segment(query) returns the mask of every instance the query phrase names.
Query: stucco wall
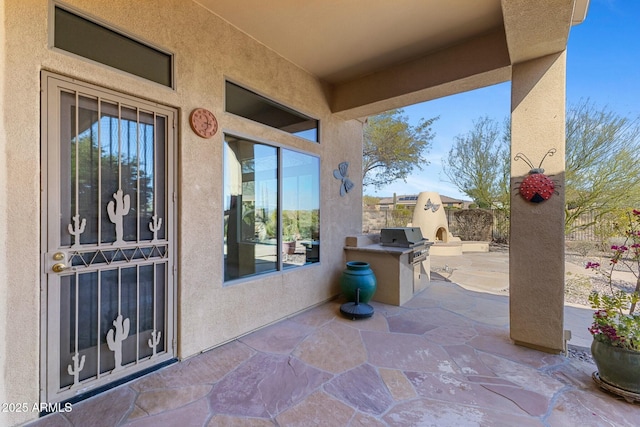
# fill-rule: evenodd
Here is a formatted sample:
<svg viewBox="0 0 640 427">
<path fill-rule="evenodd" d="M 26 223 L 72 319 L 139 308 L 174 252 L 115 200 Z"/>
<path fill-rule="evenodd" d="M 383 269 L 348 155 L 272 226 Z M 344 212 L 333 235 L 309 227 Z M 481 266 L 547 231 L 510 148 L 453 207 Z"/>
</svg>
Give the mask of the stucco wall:
<svg viewBox="0 0 640 427">
<path fill-rule="evenodd" d="M 0 184 L 0 323 L 0 343 L 6 343 L 6 329 L 8 312 L 7 284 L 6 281 L 7 274 L 6 270 L 7 260 L 7 224 L 6 219 L 7 205 L 6 186 Z M 5 3 L 0 1 L 0 118 L 0 183 L 7 183 L 6 172 L 6 156 L 5 154 L 7 138 L 4 124 L 5 108 L 5 64 L 7 64 L 5 52 Z M 6 386 L 4 379 L 6 376 L 6 344 L 0 348 L 0 390 L 0 402 L 5 402 L 7 397 Z M 2 415 L 0 415 L 0 420 L 2 420 Z"/>
<path fill-rule="evenodd" d="M 7 334 L 0 349 L 3 373 L 0 395 L 1 402 L 39 402 L 40 310 L 40 71 L 44 69 L 178 108 L 180 112 L 177 155 L 178 173 L 178 276 L 177 281 L 179 357 L 187 357 L 330 298 L 338 292 L 337 281 L 344 262 L 344 236 L 361 232 L 361 194 L 358 178 L 361 167 L 361 122 L 344 121 L 330 114 L 324 88 L 318 80 L 191 1 L 180 0 L 112 0 L 108 1 L 70 0 L 65 3 L 175 54 L 175 90 L 48 48 L 49 1 L 45 0 L 5 0 L 0 9 L 3 26 L 0 32 L 1 79 L 0 84 L 0 147 L 0 174 L 5 175 L 0 188 L 0 297 L 1 334 Z M 321 263 L 224 286 L 222 271 L 223 262 L 222 161 L 224 131 L 321 156 Z M 320 120 L 321 144 L 311 143 L 224 112 L 224 82 L 225 77 Z M 202 140 L 191 131 L 187 121 L 190 111 L 201 106 L 215 113 L 221 129 L 213 139 Z M 350 161 L 351 178 L 357 185 L 345 198 L 339 196 L 339 182 L 331 173 L 341 161 Z M 0 425 L 11 425 L 33 418 L 37 414 L 0 414 Z"/>
</svg>

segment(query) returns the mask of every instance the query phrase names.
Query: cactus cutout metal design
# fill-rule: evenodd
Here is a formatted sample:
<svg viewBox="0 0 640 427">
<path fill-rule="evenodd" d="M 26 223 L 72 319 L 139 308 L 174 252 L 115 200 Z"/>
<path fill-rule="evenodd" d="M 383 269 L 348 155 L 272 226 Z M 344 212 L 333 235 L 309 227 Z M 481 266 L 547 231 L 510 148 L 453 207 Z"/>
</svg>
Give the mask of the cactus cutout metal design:
<svg viewBox="0 0 640 427">
<path fill-rule="evenodd" d="M 151 338 L 149 338 L 148 343 L 149 346 L 153 351 L 151 358 L 155 357 L 156 355 L 156 351 L 157 347 L 160 342 L 162 332 L 155 330 L 151 332 Z"/>
<path fill-rule="evenodd" d="M 122 369 L 122 343 L 127 337 L 129 333 L 130 321 L 128 318 L 123 320 L 123 316 L 120 314 L 113 322 L 115 329 L 110 329 L 107 334 L 107 341 L 108 347 L 114 354 L 115 362 L 115 366 L 112 372 Z"/>
<path fill-rule="evenodd" d="M 74 236 L 74 244 L 71 246 L 74 248 L 80 247 L 80 236 L 85 230 L 86 224 L 86 220 L 84 217 L 80 222 L 80 215 L 78 214 L 72 217 L 74 225 L 68 224 L 68 231 L 70 235 Z"/>
<path fill-rule="evenodd" d="M 153 234 L 153 242 L 157 242 L 157 232 L 161 229 L 162 223 L 162 218 L 160 218 L 156 215 L 154 215 L 150 218 L 152 219 L 149 224 L 149 229 Z"/>
<path fill-rule="evenodd" d="M 116 240 L 113 245 L 124 244 L 123 235 L 123 217 L 128 214 L 130 207 L 130 195 L 124 195 L 122 189 L 118 189 L 116 193 L 113 194 L 115 201 L 110 201 L 107 206 L 107 209 L 110 221 L 115 224 L 116 232 Z"/>
<path fill-rule="evenodd" d="M 71 364 L 68 365 L 68 373 L 74 377 L 74 382 L 72 386 L 76 386 L 79 382 L 79 375 L 80 371 L 84 368 L 85 360 L 85 354 L 80 358 L 80 354 L 76 352 L 72 358 L 73 362 L 73 368 Z"/>
</svg>

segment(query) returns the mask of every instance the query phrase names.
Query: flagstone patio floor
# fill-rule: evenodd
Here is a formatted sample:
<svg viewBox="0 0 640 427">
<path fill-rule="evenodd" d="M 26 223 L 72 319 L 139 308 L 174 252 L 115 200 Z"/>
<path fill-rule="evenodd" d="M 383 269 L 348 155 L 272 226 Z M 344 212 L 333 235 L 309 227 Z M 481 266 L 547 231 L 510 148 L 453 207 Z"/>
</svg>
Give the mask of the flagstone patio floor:
<svg viewBox="0 0 640 427">
<path fill-rule="evenodd" d="M 515 345 L 509 340 L 508 319 L 508 300 L 506 296 L 470 291 L 433 275 L 430 285 L 401 308 L 373 302 L 375 313 L 370 319 L 350 320 L 339 315 L 340 300 L 331 301 L 199 355 L 182 361 L 74 405 L 71 412 L 51 414 L 32 423 L 29 427 L 88 426 L 349 426 L 637 426 L 640 422 L 640 404 L 628 403 L 598 388 L 591 378 L 595 365 L 579 359 L 545 353 Z"/>
</svg>

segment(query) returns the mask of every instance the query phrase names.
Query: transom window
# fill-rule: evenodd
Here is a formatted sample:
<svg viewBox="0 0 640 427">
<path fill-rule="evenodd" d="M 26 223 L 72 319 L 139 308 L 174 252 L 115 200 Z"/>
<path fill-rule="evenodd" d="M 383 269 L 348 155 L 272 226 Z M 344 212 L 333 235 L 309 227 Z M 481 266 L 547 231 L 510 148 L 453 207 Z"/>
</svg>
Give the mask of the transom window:
<svg viewBox="0 0 640 427">
<path fill-rule="evenodd" d="M 225 281 L 319 262 L 319 245 L 320 241 L 319 224 L 319 159 L 315 156 L 251 141 L 226 134 L 225 139 L 224 168 L 224 265 Z"/>
<path fill-rule="evenodd" d="M 314 142 L 318 142 L 318 120 L 312 118 L 275 102 L 233 83 L 226 81 L 226 111 L 233 114 L 252 120 Z"/>
<path fill-rule="evenodd" d="M 173 88 L 173 59 L 172 55 L 149 45 L 138 41 L 130 37 L 63 8 L 55 4 L 53 16 L 54 20 L 53 46 L 60 49 L 155 82 Z"/>
</svg>

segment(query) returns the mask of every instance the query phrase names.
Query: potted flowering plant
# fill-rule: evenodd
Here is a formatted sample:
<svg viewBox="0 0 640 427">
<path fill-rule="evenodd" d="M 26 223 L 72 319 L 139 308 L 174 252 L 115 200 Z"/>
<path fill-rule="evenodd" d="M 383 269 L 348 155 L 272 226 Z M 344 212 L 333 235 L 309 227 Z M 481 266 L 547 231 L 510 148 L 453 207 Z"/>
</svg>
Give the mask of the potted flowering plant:
<svg viewBox="0 0 640 427">
<path fill-rule="evenodd" d="M 596 262 L 588 262 L 586 268 L 591 269 L 606 279 L 610 290 L 610 294 L 603 294 L 593 291 L 589 297 L 589 301 L 594 311 L 593 322 L 589 330 L 593 337 L 591 351 L 598 370 L 594 375 L 594 380 L 607 389 L 623 396 L 628 400 L 640 400 L 640 312 L 635 312 L 640 298 L 640 211 L 635 209 L 627 215 L 628 220 L 623 230 L 619 225 L 615 227 L 624 238 L 623 243 L 611 246 L 612 254 L 606 267 Z M 614 274 L 624 272 L 632 273 L 635 278 L 635 287 L 632 285 L 626 289 L 615 285 Z"/>
</svg>

